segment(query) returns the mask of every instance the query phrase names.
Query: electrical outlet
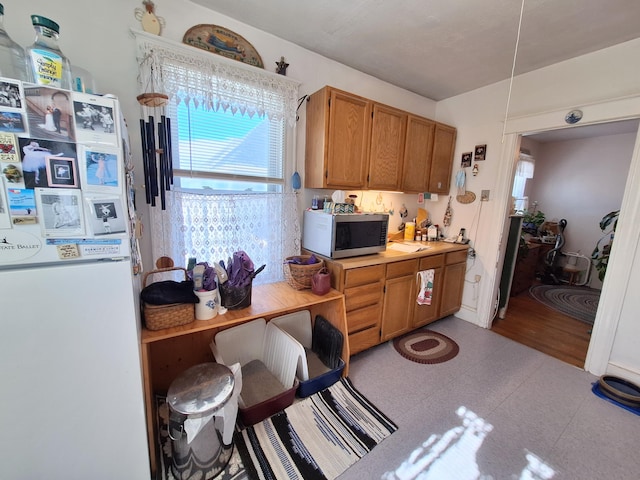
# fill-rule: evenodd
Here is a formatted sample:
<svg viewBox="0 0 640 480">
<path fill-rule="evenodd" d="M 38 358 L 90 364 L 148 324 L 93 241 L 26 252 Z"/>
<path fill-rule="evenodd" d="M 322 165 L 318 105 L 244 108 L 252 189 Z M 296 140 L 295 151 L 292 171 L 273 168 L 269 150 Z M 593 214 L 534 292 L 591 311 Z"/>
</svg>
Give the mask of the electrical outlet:
<svg viewBox="0 0 640 480">
<path fill-rule="evenodd" d="M 475 282 L 478 283 L 479 283 L 481 279 L 481 275 L 475 275 Z"/>
<path fill-rule="evenodd" d="M 490 190 L 481 190 L 481 201 L 487 201 L 489 200 Z"/>
</svg>

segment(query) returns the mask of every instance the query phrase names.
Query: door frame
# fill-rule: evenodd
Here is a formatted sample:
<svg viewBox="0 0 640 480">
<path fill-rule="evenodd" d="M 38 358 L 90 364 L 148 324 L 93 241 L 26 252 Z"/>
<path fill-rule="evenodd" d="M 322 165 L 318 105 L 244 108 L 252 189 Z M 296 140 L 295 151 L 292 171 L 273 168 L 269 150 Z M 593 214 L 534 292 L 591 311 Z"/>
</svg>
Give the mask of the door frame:
<svg viewBox="0 0 640 480">
<path fill-rule="evenodd" d="M 625 120 L 640 119 L 640 94 L 596 103 L 509 118 L 504 131 L 496 189 L 497 204 L 494 213 L 494 224 L 503 226 L 499 237 L 493 281 L 490 291 L 492 296 L 490 301 L 483 302 L 483 312 L 479 312 L 484 328 L 490 328 L 493 320 L 493 299 L 497 298 L 508 230 L 508 213 L 511 207 L 511 188 L 522 135 L 546 131 Z M 640 244 L 640 190 L 632 187 L 640 183 L 640 126 L 637 133 L 616 231 L 616 242 L 612 249 L 608 267 L 608 274 L 603 286 L 584 369 L 596 375 L 601 375 L 606 372 L 629 283 L 633 261 Z M 582 121 L 569 126 L 565 121 L 565 115 L 577 108 L 583 112 Z"/>
</svg>

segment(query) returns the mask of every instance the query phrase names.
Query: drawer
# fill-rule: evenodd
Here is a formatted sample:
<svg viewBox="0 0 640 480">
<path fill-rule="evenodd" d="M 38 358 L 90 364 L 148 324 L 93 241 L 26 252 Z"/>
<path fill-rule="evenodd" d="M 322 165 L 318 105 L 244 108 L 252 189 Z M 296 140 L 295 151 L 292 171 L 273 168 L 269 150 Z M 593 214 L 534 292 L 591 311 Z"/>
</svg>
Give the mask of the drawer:
<svg viewBox="0 0 640 480">
<path fill-rule="evenodd" d="M 444 265 L 445 254 L 439 254 L 441 255 L 436 255 L 425 257 L 420 259 L 419 267 L 419 271 L 441 267 Z"/>
<path fill-rule="evenodd" d="M 458 263 L 462 263 L 466 262 L 467 256 L 467 250 L 461 250 L 463 251 L 459 251 L 446 253 L 446 260 L 445 260 L 447 265 Z"/>
<path fill-rule="evenodd" d="M 379 331 L 377 327 L 374 327 L 348 336 L 349 340 L 349 346 L 351 355 L 352 355 L 370 348 L 378 344 L 379 342 Z"/>
<path fill-rule="evenodd" d="M 418 259 L 413 259 L 415 260 L 410 260 L 395 262 L 387 264 L 386 278 L 389 279 L 400 277 L 408 275 L 412 275 L 416 272 L 418 265 Z"/>
<path fill-rule="evenodd" d="M 385 269 L 384 264 L 370 266 L 345 270 L 345 288 L 356 286 L 379 281 L 384 277 Z"/>
<path fill-rule="evenodd" d="M 378 282 L 344 289 L 346 310 L 348 312 L 367 306 L 381 303 L 383 294 L 383 290 L 382 277 L 377 281 Z"/>
<path fill-rule="evenodd" d="M 347 313 L 347 326 L 349 334 L 355 333 L 371 327 L 378 327 L 382 310 L 381 304 L 377 304 L 355 310 Z"/>
</svg>

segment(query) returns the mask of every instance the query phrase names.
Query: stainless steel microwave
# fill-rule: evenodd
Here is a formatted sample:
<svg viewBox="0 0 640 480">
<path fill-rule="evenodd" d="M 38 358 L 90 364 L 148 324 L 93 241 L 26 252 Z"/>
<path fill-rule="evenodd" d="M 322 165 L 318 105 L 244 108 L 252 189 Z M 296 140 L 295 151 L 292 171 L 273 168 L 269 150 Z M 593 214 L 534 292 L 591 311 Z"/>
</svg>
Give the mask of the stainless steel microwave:
<svg viewBox="0 0 640 480">
<path fill-rule="evenodd" d="M 385 213 L 362 213 L 338 214 L 312 210 L 305 210 L 303 222 L 303 233 L 302 244 L 303 248 L 318 254 L 332 258 L 341 258 L 378 253 L 386 250 L 389 215 Z"/>
</svg>

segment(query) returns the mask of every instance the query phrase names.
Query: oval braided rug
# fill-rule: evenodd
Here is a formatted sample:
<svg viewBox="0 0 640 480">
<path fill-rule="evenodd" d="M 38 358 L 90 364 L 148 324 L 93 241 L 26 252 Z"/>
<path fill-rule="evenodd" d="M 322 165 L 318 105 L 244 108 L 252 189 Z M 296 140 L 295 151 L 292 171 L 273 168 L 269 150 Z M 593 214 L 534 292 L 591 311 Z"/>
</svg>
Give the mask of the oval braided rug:
<svg viewBox="0 0 640 480">
<path fill-rule="evenodd" d="M 455 357 L 459 351 L 459 347 L 453 340 L 446 336 L 434 331 L 423 329 L 397 338 L 393 340 L 393 344 L 396 351 L 405 358 L 417 363 L 428 364 L 435 364 L 447 361 Z"/>
<path fill-rule="evenodd" d="M 530 295 L 536 300 L 545 305 L 571 317 L 589 324 L 593 324 L 595 319 L 600 295 L 600 291 L 586 287 L 572 286 L 542 285 L 531 286 L 529 291 Z"/>
</svg>

